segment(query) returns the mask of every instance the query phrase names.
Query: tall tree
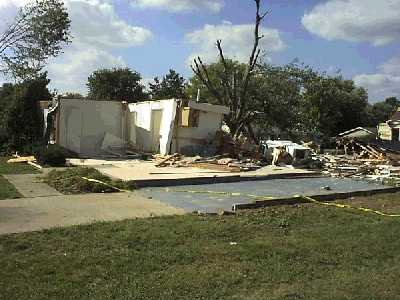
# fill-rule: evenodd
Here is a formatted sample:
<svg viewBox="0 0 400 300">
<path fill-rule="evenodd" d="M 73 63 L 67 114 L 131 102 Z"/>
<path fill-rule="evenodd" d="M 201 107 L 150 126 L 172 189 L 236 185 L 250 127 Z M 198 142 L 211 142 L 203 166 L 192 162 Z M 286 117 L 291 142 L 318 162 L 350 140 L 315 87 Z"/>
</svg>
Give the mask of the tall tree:
<svg viewBox="0 0 400 300">
<path fill-rule="evenodd" d="M 251 124 L 253 117 L 253 112 L 249 107 L 249 99 L 248 95 L 251 79 L 254 75 L 261 51 L 259 47 L 259 42 L 263 37 L 260 33 L 260 26 L 268 11 L 264 13 L 261 12 L 261 0 L 254 0 L 256 7 L 256 14 L 254 32 L 254 40 L 251 52 L 244 73 L 239 76 L 232 69 L 233 65 L 229 63 L 224 54 L 221 40 L 217 40 L 216 44 L 218 51 L 220 61 L 223 66 L 223 71 L 218 74 L 218 80 L 224 88 L 222 89 L 217 88 L 210 77 L 209 68 L 202 60 L 199 56 L 193 62 L 192 69 L 195 74 L 207 88 L 219 104 L 229 106 L 230 110 L 230 114 L 225 117 L 225 121 L 234 136 L 237 136 L 246 129 L 251 132 Z"/>
<path fill-rule="evenodd" d="M 313 72 L 310 67 L 295 62 L 282 66 L 275 66 L 268 64 L 259 65 L 260 72 L 256 79 L 257 83 L 257 87 L 250 92 L 254 94 L 255 106 L 259 113 L 255 115 L 254 123 L 257 135 L 263 138 L 274 138 L 295 139 L 300 138 L 303 134 L 304 130 L 301 117 L 303 101 L 302 94 L 305 80 L 311 76 Z"/>
<path fill-rule="evenodd" d="M 368 95 L 365 89 L 356 87 L 352 80 L 344 80 L 341 76 L 331 77 L 319 75 L 306 82 L 303 96 L 304 100 L 303 120 L 311 132 L 318 133 L 323 136 L 333 136 L 339 133 L 352 128 L 364 125 L 367 115 L 368 99 Z"/>
<path fill-rule="evenodd" d="M 380 123 L 387 121 L 391 116 L 400 106 L 400 100 L 399 100 L 395 97 L 389 97 L 383 101 L 375 103 L 371 105 L 369 105 L 368 110 L 368 120 L 365 125 L 371 126 L 375 126 Z"/>
<path fill-rule="evenodd" d="M 143 90 L 143 86 L 140 82 L 142 78 L 140 74 L 137 72 L 128 68 L 114 68 L 112 69 L 102 69 L 95 71 L 89 76 L 87 85 L 89 90 L 88 97 L 89 99 L 100 100 L 111 100 L 133 102 L 137 102 L 148 98 Z"/>
<path fill-rule="evenodd" d="M 161 80 L 157 77 L 154 78 L 154 82 L 149 84 L 150 88 L 150 93 L 153 99 L 157 100 L 164 99 L 177 98 L 179 99 L 186 98 L 185 92 L 185 88 L 186 84 L 185 79 L 178 73 L 174 69 L 170 69 L 168 74 L 165 75 Z"/>
<path fill-rule="evenodd" d="M 65 99 L 82 99 L 86 98 L 81 94 L 76 92 L 68 92 L 64 93 L 61 97 Z"/>
<path fill-rule="evenodd" d="M 34 0 L 20 9 L 13 23 L 9 25 L 6 29 L 0 36 L 0 71 L 5 74 L 10 75 L 19 79 L 25 79 L 35 77 L 43 68 L 48 58 L 57 56 L 62 50 L 62 46 L 70 42 L 70 22 L 66 8 L 61 0 Z"/>
<path fill-rule="evenodd" d="M 15 150 L 21 150 L 26 146 L 42 142 L 43 136 L 43 116 L 38 104 L 38 101 L 43 100 L 50 100 L 52 95 L 50 93 L 47 87 L 50 81 L 47 77 L 47 73 L 42 73 L 34 79 L 25 80 L 25 81 L 14 86 L 13 93 L 13 101 L 7 110 L 5 124 L 7 131 L 7 140 L 11 148 Z"/>
</svg>

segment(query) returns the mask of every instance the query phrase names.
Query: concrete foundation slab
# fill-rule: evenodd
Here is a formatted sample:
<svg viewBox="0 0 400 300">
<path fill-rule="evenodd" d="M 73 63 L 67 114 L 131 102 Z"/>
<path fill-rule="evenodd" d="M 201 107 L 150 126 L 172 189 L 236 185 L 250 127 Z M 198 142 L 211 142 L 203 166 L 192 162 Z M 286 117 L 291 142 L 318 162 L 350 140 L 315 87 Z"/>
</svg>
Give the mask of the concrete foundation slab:
<svg viewBox="0 0 400 300">
<path fill-rule="evenodd" d="M 356 191 L 374 191 L 379 190 L 391 192 L 391 188 L 378 183 L 371 183 L 359 180 L 334 178 L 330 177 L 326 178 L 276 179 L 261 181 L 247 181 L 232 183 L 196 185 L 162 188 L 158 187 L 150 188 L 145 188 L 138 191 L 144 195 L 176 207 L 179 207 L 188 212 L 199 211 L 213 213 L 222 210 L 230 211 L 237 204 L 243 204 L 243 208 L 259 201 L 263 204 L 268 203 L 274 203 L 271 199 L 280 198 L 292 198 L 296 195 L 304 195 L 308 196 L 317 195 L 331 195 Z"/>
<path fill-rule="evenodd" d="M 254 171 L 236 173 L 196 168 L 192 167 L 156 167 L 153 161 L 129 160 L 117 160 L 81 159 L 69 159 L 70 163 L 77 166 L 86 166 L 95 168 L 104 174 L 114 178 L 126 181 L 134 181 L 138 187 L 175 186 L 181 185 L 231 182 L 235 182 L 253 180 L 259 180 L 283 178 L 320 176 L 320 173 L 305 170 L 286 167 L 267 166 Z"/>
</svg>

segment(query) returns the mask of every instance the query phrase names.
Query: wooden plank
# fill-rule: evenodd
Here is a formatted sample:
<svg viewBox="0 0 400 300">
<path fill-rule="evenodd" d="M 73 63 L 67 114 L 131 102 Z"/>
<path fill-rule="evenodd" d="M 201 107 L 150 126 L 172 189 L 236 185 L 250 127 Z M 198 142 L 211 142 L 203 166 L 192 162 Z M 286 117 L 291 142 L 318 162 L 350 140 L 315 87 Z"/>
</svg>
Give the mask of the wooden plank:
<svg viewBox="0 0 400 300">
<path fill-rule="evenodd" d="M 11 159 L 7 160 L 7 163 L 26 163 L 32 161 L 36 160 L 35 159 L 34 156 L 30 156 L 22 157 L 18 156 L 18 157 Z"/>
<path fill-rule="evenodd" d="M 176 153 L 162 160 L 158 163 L 155 164 L 156 167 L 161 167 L 167 162 L 171 160 L 180 156 L 180 154 Z"/>
</svg>

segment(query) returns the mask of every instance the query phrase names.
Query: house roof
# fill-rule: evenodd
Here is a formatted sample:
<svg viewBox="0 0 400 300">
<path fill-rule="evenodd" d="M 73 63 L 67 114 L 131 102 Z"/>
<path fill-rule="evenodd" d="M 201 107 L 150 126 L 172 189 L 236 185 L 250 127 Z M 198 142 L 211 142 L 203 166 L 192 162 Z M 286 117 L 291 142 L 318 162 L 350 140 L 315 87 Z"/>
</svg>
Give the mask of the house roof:
<svg viewBox="0 0 400 300">
<path fill-rule="evenodd" d="M 395 113 L 390 117 L 390 121 L 400 121 L 400 106 Z"/>
<path fill-rule="evenodd" d="M 367 128 L 361 127 L 357 127 L 338 134 L 339 137 L 358 137 L 365 136 L 376 135 L 377 131 L 375 128 Z"/>
</svg>

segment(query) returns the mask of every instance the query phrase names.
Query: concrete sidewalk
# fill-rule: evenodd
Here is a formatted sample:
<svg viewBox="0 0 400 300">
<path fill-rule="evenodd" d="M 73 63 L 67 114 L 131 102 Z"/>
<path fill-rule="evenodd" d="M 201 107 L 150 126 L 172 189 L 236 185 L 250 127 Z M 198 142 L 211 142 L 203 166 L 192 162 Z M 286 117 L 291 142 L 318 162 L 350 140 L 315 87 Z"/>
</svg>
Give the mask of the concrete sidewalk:
<svg viewBox="0 0 400 300">
<path fill-rule="evenodd" d="M 184 214 L 184 210 L 175 208 L 166 204 L 153 200 L 149 199 L 134 192 L 130 193 L 92 194 L 52 196 L 47 197 L 0 200 L 0 234 L 4 234 L 33 231 L 55 227 L 85 224 L 97 221 L 114 221 L 126 219 L 168 215 L 175 215 Z"/>
<path fill-rule="evenodd" d="M 19 174 L 17 175 L 1 175 L 5 178 L 25 197 L 33 197 L 54 196 L 58 196 L 63 195 L 56 190 L 45 183 L 41 181 L 42 174 Z"/>
</svg>

